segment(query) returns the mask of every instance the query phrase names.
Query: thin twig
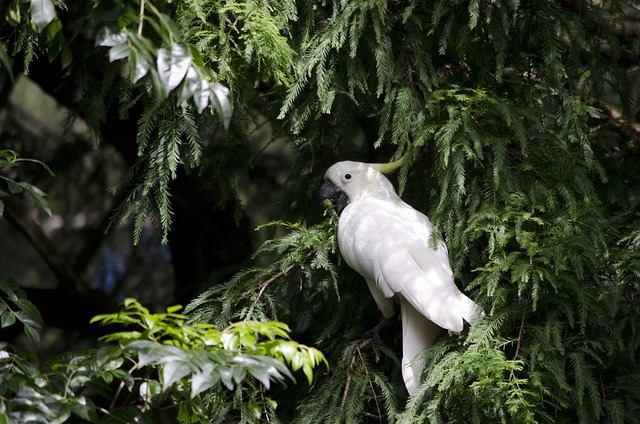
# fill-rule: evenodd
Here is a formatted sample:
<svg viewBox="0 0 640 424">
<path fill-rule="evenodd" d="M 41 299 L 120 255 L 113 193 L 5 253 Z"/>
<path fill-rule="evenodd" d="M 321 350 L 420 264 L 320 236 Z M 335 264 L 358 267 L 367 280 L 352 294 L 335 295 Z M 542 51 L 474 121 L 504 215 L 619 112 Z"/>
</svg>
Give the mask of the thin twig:
<svg viewBox="0 0 640 424">
<path fill-rule="evenodd" d="M 602 397 L 604 402 L 604 407 L 607 417 L 607 423 L 611 423 L 612 421 L 610 415 L 609 409 L 607 406 L 607 398 L 605 389 L 604 384 L 602 378 L 602 374 L 599 375 L 600 383 L 600 388 L 602 393 Z"/>
<path fill-rule="evenodd" d="M 531 295 L 531 291 L 530 291 L 525 303 L 522 313 L 521 321 L 519 331 L 516 349 L 514 356 L 512 360 L 516 360 L 518 356 L 521 343 L 523 335 L 526 315 L 526 312 L 528 308 L 530 300 Z"/>
<path fill-rule="evenodd" d="M 254 305 L 257 303 L 265 290 L 272 282 L 284 276 L 298 264 L 291 264 L 283 270 L 273 276 L 266 281 L 262 283 L 259 285 L 260 289 L 258 295 L 254 301 Z"/>
<path fill-rule="evenodd" d="M 347 372 L 347 376 L 341 402 L 341 409 L 343 409 L 346 403 L 347 395 L 349 391 L 352 378 L 350 371 L 353 367 L 355 363 L 356 357 L 355 353 L 353 353 L 352 356 L 348 371 Z M 356 346 L 356 352 L 360 357 L 363 363 L 364 368 L 368 373 L 366 366 L 364 366 L 364 361 L 360 350 L 370 344 L 372 339 L 368 339 L 363 341 Z M 343 356 L 343 361 L 346 357 L 346 349 Z"/>
<path fill-rule="evenodd" d="M 139 17 L 140 19 L 138 27 L 138 35 L 140 36 L 142 35 L 143 25 L 145 15 L 144 11 L 145 7 L 145 0 L 141 0 L 140 2 L 140 6 Z"/>
<path fill-rule="evenodd" d="M 380 421 L 381 421 L 382 414 L 379 403 L 377 399 L 377 396 L 375 396 L 375 390 L 372 383 L 371 379 L 368 379 L 368 381 L 371 391 L 374 396 L 373 398 L 374 400 Z M 356 350 L 361 361 L 366 374 L 368 374 L 368 370 L 366 366 L 366 364 L 363 357 L 361 353 L 360 347 L 359 345 L 356 349 Z M 371 339 L 368 339 L 367 342 L 370 342 Z M 364 342 L 362 344 L 364 347 Z"/>
</svg>

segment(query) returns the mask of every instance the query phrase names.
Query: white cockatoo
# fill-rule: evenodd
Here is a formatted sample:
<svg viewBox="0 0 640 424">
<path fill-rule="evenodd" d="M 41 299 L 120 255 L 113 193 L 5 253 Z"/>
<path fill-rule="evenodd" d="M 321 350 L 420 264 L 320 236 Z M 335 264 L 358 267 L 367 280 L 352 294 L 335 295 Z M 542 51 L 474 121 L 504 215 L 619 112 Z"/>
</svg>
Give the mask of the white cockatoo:
<svg viewBox="0 0 640 424">
<path fill-rule="evenodd" d="M 400 167 L 400 161 L 387 164 L 373 164 L 345 161 L 334 164 L 325 173 L 325 181 L 320 190 L 320 197 L 344 207 L 339 218 L 338 231 L 339 249 L 346 263 L 365 278 L 371 293 L 384 317 L 388 319 L 395 314 L 392 296 L 397 295 L 400 301 L 402 326 L 402 342 L 403 346 L 402 373 L 405 385 L 410 395 L 414 394 L 420 386 L 419 374 L 423 364 L 417 357 L 423 349 L 432 345 L 441 327 L 456 334 L 463 330 L 464 321 L 471 323 L 475 316 L 481 314 L 480 308 L 470 299 L 458 290 L 454 282 L 445 243 L 440 241 L 435 248 L 430 247 L 432 225 L 427 217 L 400 199 L 391 182 L 383 175 Z"/>
</svg>

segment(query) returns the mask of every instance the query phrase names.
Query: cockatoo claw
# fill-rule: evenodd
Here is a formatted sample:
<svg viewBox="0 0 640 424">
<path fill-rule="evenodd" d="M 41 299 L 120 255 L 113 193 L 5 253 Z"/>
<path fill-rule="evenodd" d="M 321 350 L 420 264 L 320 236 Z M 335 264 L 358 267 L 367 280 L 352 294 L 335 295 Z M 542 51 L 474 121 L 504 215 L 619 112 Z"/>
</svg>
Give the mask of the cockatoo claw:
<svg viewBox="0 0 640 424">
<path fill-rule="evenodd" d="M 364 339 L 373 339 L 377 341 L 382 341 L 382 334 L 395 325 L 397 321 L 397 316 L 396 315 L 384 319 L 380 322 L 374 327 L 364 333 Z"/>
</svg>

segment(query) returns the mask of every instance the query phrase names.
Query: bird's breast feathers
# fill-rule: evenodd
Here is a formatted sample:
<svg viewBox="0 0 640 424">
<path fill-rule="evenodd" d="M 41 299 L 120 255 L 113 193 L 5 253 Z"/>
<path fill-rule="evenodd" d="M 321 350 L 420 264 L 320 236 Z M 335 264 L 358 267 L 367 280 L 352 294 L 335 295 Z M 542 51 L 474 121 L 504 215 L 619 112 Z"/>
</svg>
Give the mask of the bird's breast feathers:
<svg viewBox="0 0 640 424">
<path fill-rule="evenodd" d="M 429 240 L 432 230 L 432 225 L 427 217 L 398 198 L 389 200 L 371 198 L 353 202 L 347 206 L 340 217 L 338 233 L 339 246 L 343 257 L 348 264 L 366 278 L 377 282 L 380 289 L 389 297 L 400 290 L 398 283 L 409 270 L 426 268 L 427 272 L 450 274 L 447 250 L 442 242 L 434 249 L 429 248 Z"/>
</svg>

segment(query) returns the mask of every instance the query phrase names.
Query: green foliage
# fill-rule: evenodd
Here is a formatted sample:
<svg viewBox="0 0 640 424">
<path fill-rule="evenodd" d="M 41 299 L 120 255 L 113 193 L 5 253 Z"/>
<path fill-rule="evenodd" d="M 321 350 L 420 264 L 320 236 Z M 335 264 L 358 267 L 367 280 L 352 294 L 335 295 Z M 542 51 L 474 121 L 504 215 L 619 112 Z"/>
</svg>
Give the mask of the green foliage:
<svg viewBox="0 0 640 424">
<path fill-rule="evenodd" d="M 86 51 L 73 52 L 52 1 L 21 2 L 16 0 L 5 10 L 5 19 L 15 28 L 0 40 L 0 63 L 11 73 L 7 51 L 14 56 L 23 54 L 26 74 L 34 56 L 44 52 L 51 61 L 59 59 L 62 69 L 77 64 L 72 75 L 77 110 L 92 127 L 98 139 L 108 106 L 118 102 L 121 117 L 142 109 L 137 137 L 139 162 L 132 167 L 129 177 L 120 184 L 118 189 L 126 192 L 122 204 L 114 215 L 113 223 L 132 218 L 137 244 L 146 218 L 151 217 L 161 230 L 165 243 L 173 215 L 169 183 L 175 179 L 180 166 L 190 172 L 201 165 L 203 126 L 210 126 L 211 113 L 218 118 L 223 130 L 229 130 L 233 113 L 234 96 L 241 96 L 244 88 L 264 81 L 287 85 L 291 82 L 294 52 L 288 42 L 289 22 L 296 19 L 294 2 L 220 2 L 198 0 L 170 2 L 96 0 L 91 2 L 89 13 L 80 19 L 83 33 L 95 47 Z M 80 65 L 96 54 L 104 55 L 111 64 L 98 76 Z M 255 80 L 239 76 L 254 74 Z"/>
<path fill-rule="evenodd" d="M 0 279 L 0 289 L 2 292 L 2 298 L 0 298 L 0 328 L 3 329 L 14 325 L 18 321 L 23 325 L 24 333 L 35 348 L 39 347 L 40 341 L 40 334 L 44 326 L 40 314 L 33 304 L 27 300 L 24 291 L 20 290 L 16 281 Z"/>
<path fill-rule="evenodd" d="M 339 300 L 338 275 L 333 259 L 337 246 L 336 230 L 337 218 L 334 212 L 329 212 L 330 218 L 315 226 L 305 227 L 299 224 L 277 221 L 262 226 L 257 229 L 281 227 L 288 231 L 283 237 L 268 240 L 257 250 L 256 255 L 267 256 L 268 264 L 263 267 L 255 267 L 239 272 L 224 286 L 213 287 L 193 301 L 186 309 L 194 321 L 215 323 L 220 328 L 230 321 L 279 319 L 280 314 L 287 316 L 293 312 L 283 308 L 283 296 L 291 301 L 291 307 L 306 309 L 335 295 Z M 241 292 L 241 300 L 237 297 Z"/>
<path fill-rule="evenodd" d="M 349 152 L 355 124 L 368 136 L 364 146 L 397 146 L 396 156 L 410 152 L 397 181 L 407 201 L 428 214 L 448 246 L 456 278 L 462 286 L 490 315 L 463 340 L 442 340 L 424 355 L 430 360 L 421 394 L 410 400 L 404 413 L 398 407 L 402 386 L 390 376 L 399 373 L 393 339 L 383 355 L 376 343 L 362 342 L 362 333 L 376 316 L 367 312 L 368 292 L 348 269 L 338 267 L 338 297 L 325 293 L 322 304 L 307 304 L 310 290 L 304 286 L 291 298 L 299 274 L 287 275 L 289 260 L 304 268 L 310 259 L 289 250 L 279 250 L 274 269 L 241 272 L 229 283 L 211 290 L 193 306 L 205 321 L 211 311 L 223 310 L 223 316 L 250 316 L 256 310 L 265 320 L 277 316 L 298 323 L 301 333 L 315 338 L 333 366 L 330 373 L 320 379 L 310 395 L 296 403 L 299 422 L 634 422 L 640 398 L 637 384 L 625 384 L 637 378 L 637 277 L 628 255 L 638 255 L 637 247 L 626 233 L 637 221 L 637 196 L 630 195 L 639 179 L 625 172 L 625 183 L 617 186 L 616 203 L 608 204 L 602 194 L 613 177 L 607 171 L 618 165 L 638 169 L 628 162 L 612 164 L 612 152 L 602 154 L 605 121 L 596 101 L 612 87 L 619 87 L 621 107 L 629 107 L 628 80 L 615 58 L 628 48 L 615 33 L 627 2 L 608 2 L 597 7 L 585 2 L 573 5 L 550 2 L 520 3 L 501 1 L 492 3 L 429 1 L 392 5 L 386 2 L 354 1 L 300 6 L 296 44 L 300 50 L 293 83 L 288 88 L 278 117 L 289 120 L 301 161 L 325 171 L 314 160 L 328 157 L 326 151 L 339 144 L 342 152 Z M 287 288 L 270 296 L 259 291 L 261 282 L 275 275 Z M 333 338 L 317 328 L 323 325 L 333 328 Z M 300 176 L 292 177 L 292 190 L 299 190 Z M 611 148 L 628 149 L 623 138 Z M 279 246 L 288 236 L 273 241 Z M 351 315 L 340 309 L 346 303 Z"/>
<path fill-rule="evenodd" d="M 78 20 L 94 48 L 72 53 L 52 1 L 13 1 L 4 9 L 7 26 L 0 43 L 0 62 L 7 71 L 11 60 L 21 59 L 26 72 L 36 54 L 59 60 L 73 80 L 77 111 L 98 133 L 110 107 L 122 115 L 139 117 L 136 141 L 138 160 L 119 189 L 127 191 L 115 217 L 134 220 L 136 240 L 147 217 L 155 217 L 166 240 L 172 221 L 170 183 L 181 169 L 211 175 L 224 201 L 235 197 L 235 176 L 248 174 L 254 163 L 248 139 L 263 124 L 288 141 L 293 160 L 282 219 L 273 218 L 274 237 L 259 248 L 253 266 L 212 287 L 188 306 L 189 323 L 174 311 L 154 316 L 131 302 L 125 317 L 140 324 L 143 330 L 111 336 L 131 367 L 142 361 L 159 373 L 145 376 L 145 389 L 137 401 L 152 409 L 166 400 L 184 406 L 179 417 L 222 422 L 229 417 L 240 422 L 520 422 L 615 423 L 640 421 L 639 330 L 640 233 L 637 105 L 630 77 L 640 55 L 634 1 L 411 1 L 275 1 L 219 2 L 211 0 L 158 1 L 93 0 L 91 13 Z M 376 149 L 408 157 L 398 176 L 399 190 L 410 204 L 427 213 L 446 242 L 457 283 L 488 312 L 484 321 L 459 338 L 443 338 L 423 354 L 428 361 L 422 391 L 403 408 L 405 393 L 399 376 L 397 336 L 370 342 L 363 334 L 380 318 L 361 279 L 338 261 L 334 214 L 320 223 L 315 195 L 327 165 L 350 154 L 362 158 Z M 290 390 L 276 385 L 267 393 L 262 387 L 291 376 L 272 361 L 235 363 L 224 354 L 198 348 L 193 343 L 214 343 L 220 353 L 231 349 L 234 355 L 271 355 L 305 374 L 323 358 L 301 346 L 293 349 L 274 320 L 288 323 L 297 339 L 308 340 L 325 352 L 330 370 Z M 105 72 L 91 75 L 82 64 L 95 54 L 104 55 Z M 134 387 L 122 375 L 123 389 L 134 396 Z M 250 327 L 222 329 L 242 319 Z M 185 403 L 195 389 L 200 403 Z M 10 323 L 14 313 L 4 310 L 2 321 Z M 94 357 L 112 358 L 109 350 Z M 221 370 L 205 374 L 206 365 Z"/>
<path fill-rule="evenodd" d="M 291 371 L 302 370 L 310 384 L 313 378 L 313 368 L 326 360 L 318 350 L 296 343 L 289 338 L 290 328 L 279 322 L 238 322 L 219 332 L 210 325 L 188 325 L 185 316 L 178 314 L 179 306 L 168 308 L 166 313 L 153 314 L 133 299 L 125 299 L 123 310 L 117 313 L 97 316 L 92 321 L 111 326 L 135 327 L 129 331 L 117 331 L 104 336 L 105 346 L 81 352 L 64 354 L 39 366 L 34 354 L 3 342 L 0 352 L 0 374 L 3 384 L 0 396 L 0 417 L 6 422 L 65 422 L 73 416 L 88 422 L 151 422 L 168 413 L 184 421 L 210 423 L 201 394 L 219 385 L 217 402 L 226 417 L 237 410 L 259 421 L 265 412 L 271 413 L 276 404 L 258 399 L 250 403 L 236 396 L 238 389 L 244 386 L 257 393 L 268 390 L 272 382 L 296 381 Z M 3 330 L 19 321 L 24 325 L 25 333 L 37 348 L 43 325 L 39 313 L 12 281 L 0 280 L 0 288 L 3 293 L 0 319 Z"/>
<path fill-rule="evenodd" d="M 1 197 L 7 197 L 23 193 L 27 193 L 33 199 L 37 206 L 51 217 L 51 210 L 47 199 L 47 195 L 42 190 L 30 183 L 22 181 L 15 181 L 13 178 L 0 174 L 0 180 L 5 182 L 8 191 L 0 190 L 0 217 L 1 219 L 4 211 L 4 204 Z M 0 169 L 18 167 L 24 164 L 30 163 L 34 163 L 43 167 L 51 177 L 55 175 L 52 171 L 45 163 L 35 159 L 21 158 L 18 152 L 11 150 L 0 150 Z"/>
</svg>

